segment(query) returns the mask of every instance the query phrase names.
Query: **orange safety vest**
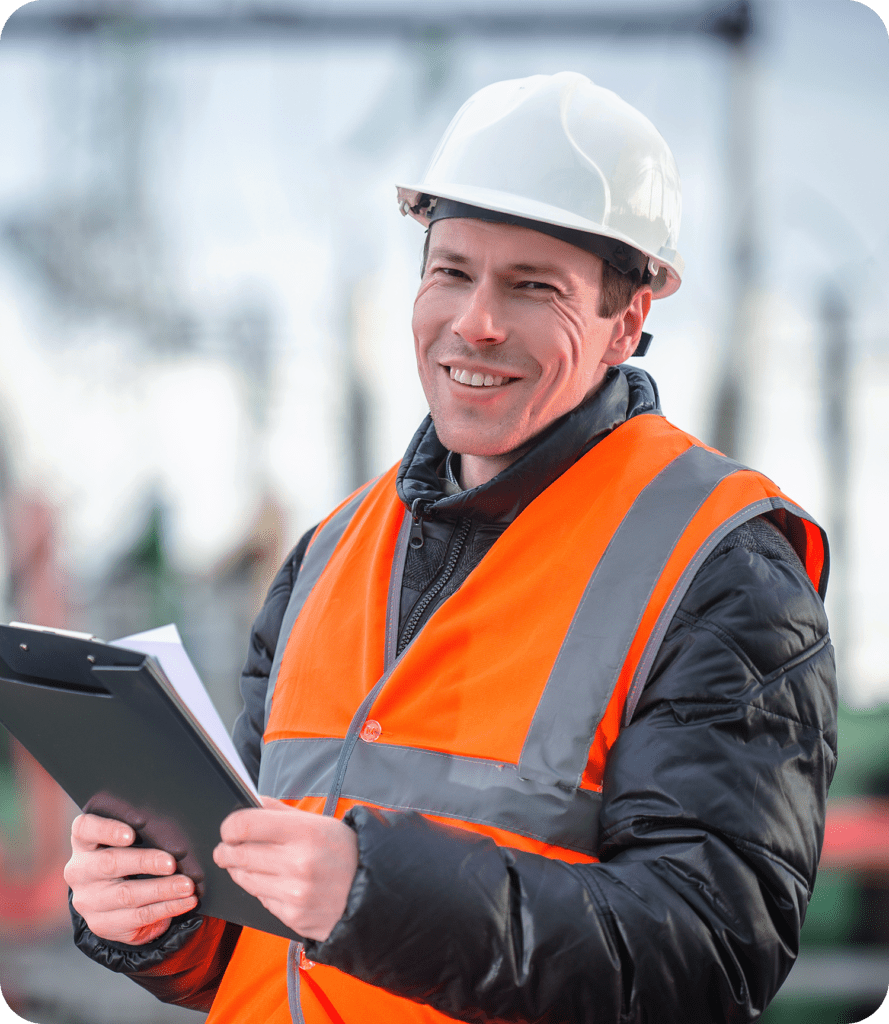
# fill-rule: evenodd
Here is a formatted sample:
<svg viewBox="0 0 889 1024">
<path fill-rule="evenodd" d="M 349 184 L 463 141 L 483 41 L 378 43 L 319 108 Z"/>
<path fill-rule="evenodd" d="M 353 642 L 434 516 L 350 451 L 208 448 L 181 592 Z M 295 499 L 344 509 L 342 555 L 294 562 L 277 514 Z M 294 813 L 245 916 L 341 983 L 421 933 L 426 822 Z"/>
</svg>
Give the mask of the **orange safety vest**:
<svg viewBox="0 0 889 1024">
<path fill-rule="evenodd" d="M 596 861 L 598 814 L 606 759 L 622 725 L 629 721 L 656 653 L 675 611 L 700 564 L 729 531 L 755 516 L 768 514 L 794 545 L 814 586 L 823 594 L 826 583 L 826 544 L 820 528 L 767 478 L 730 460 L 655 415 L 639 415 L 619 426 L 530 503 L 502 534 L 455 594 L 440 605 L 404 652 L 396 658 L 401 581 L 412 519 L 395 493 L 395 467 L 346 501 L 316 530 L 301 567 L 282 626 L 270 680 L 259 789 L 302 809 L 341 816 L 356 803 L 418 811 L 437 820 L 491 836 L 498 844 L 574 862 Z M 440 1022 L 451 1018 L 302 957 L 297 943 L 245 928 L 210 1013 L 209 1024 Z"/>
</svg>

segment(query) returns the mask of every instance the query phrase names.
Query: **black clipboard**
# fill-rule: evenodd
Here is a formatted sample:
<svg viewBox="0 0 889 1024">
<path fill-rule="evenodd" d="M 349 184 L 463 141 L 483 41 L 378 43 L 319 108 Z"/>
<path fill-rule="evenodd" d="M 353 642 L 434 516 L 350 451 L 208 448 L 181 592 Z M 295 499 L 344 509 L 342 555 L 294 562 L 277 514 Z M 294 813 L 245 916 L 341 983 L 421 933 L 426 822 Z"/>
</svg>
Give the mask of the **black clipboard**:
<svg viewBox="0 0 889 1024">
<path fill-rule="evenodd" d="M 175 857 L 179 870 L 193 879 L 199 899 L 198 912 L 292 939 L 299 937 L 214 863 L 212 857 L 223 819 L 234 810 L 258 806 L 254 796 L 176 694 L 155 658 L 93 639 L 16 625 L 0 627 L 0 722 L 52 776 L 82 810 L 127 822 L 137 833 L 136 845 L 162 849 Z"/>
</svg>

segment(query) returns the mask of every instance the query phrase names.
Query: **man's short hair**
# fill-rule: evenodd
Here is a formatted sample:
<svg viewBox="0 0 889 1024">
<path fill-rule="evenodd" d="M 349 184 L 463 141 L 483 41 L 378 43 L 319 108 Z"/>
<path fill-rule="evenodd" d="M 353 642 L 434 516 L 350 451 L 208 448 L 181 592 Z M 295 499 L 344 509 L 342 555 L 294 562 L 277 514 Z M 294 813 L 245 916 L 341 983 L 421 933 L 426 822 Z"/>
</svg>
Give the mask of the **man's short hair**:
<svg viewBox="0 0 889 1024">
<path fill-rule="evenodd" d="M 620 314 L 626 309 L 641 286 L 641 276 L 638 270 L 634 269 L 626 273 L 621 272 L 600 257 L 595 257 L 601 261 L 602 274 L 600 302 L 598 312 L 599 316 L 608 319 Z M 427 264 L 430 241 L 430 233 L 427 229 L 423 246 L 420 271 L 422 278 Z"/>
<path fill-rule="evenodd" d="M 632 270 L 626 273 L 622 273 L 606 261 L 602 259 L 602 284 L 598 316 L 609 319 L 625 311 L 641 286 L 641 276 L 638 270 Z"/>
</svg>

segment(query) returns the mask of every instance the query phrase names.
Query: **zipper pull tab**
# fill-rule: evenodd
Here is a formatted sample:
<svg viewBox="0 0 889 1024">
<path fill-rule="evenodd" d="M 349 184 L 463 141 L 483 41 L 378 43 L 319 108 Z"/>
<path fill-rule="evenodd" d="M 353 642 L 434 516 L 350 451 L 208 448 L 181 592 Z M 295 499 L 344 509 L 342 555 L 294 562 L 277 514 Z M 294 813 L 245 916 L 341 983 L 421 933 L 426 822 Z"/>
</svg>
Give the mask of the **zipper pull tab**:
<svg viewBox="0 0 889 1024">
<path fill-rule="evenodd" d="M 422 519 L 415 515 L 412 520 L 410 531 L 409 546 L 414 549 L 422 548 L 424 544 L 424 539 L 422 527 Z"/>
<path fill-rule="evenodd" d="M 411 510 L 412 520 L 409 538 L 409 546 L 414 549 L 422 548 L 424 544 L 424 539 L 422 525 L 423 504 L 421 499 L 416 499 L 413 504 Z"/>
</svg>

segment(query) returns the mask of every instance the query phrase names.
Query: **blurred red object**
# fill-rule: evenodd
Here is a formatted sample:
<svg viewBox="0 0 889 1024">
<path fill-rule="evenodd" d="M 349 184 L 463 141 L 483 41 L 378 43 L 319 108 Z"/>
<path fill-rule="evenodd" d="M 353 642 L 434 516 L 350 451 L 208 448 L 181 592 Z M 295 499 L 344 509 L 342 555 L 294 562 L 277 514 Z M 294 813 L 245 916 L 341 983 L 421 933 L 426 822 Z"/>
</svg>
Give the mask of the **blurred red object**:
<svg viewBox="0 0 889 1024">
<path fill-rule="evenodd" d="M 0 932 L 23 939 L 68 927 L 67 888 L 61 873 L 70 854 L 69 831 L 76 807 L 48 773 L 10 736 L 8 761 L 4 766 L 11 788 L 13 816 L 5 831 L 0 831 Z M 69 627 L 69 578 L 59 561 L 54 508 L 40 495 L 11 488 L 1 494 L 0 524 L 5 532 L 12 609 L 19 620 L 45 625 Z"/>
<path fill-rule="evenodd" d="M 13 834 L 0 836 L 0 929 L 3 933 L 21 936 L 47 933 L 67 926 L 67 887 L 62 872 L 69 855 L 68 830 L 76 808 L 47 772 L 16 742 L 12 740 L 11 749 L 18 803 L 21 809 Z"/>
<path fill-rule="evenodd" d="M 820 864 L 822 868 L 848 869 L 889 875 L 889 799 L 862 797 L 828 802 L 824 844 Z"/>
</svg>

